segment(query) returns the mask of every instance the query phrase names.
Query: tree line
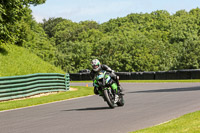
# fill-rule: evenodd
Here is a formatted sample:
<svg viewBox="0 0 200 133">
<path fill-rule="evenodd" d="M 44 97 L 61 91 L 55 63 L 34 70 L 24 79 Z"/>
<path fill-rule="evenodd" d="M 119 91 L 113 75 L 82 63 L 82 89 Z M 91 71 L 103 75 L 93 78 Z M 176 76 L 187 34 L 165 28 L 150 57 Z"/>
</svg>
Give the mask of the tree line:
<svg viewBox="0 0 200 133">
<path fill-rule="evenodd" d="M 143 71 L 165 71 L 179 69 L 198 69 L 200 65 L 200 8 L 193 9 L 188 12 L 184 10 L 177 11 L 175 14 L 171 14 L 164 10 L 160 10 L 149 13 L 133 13 L 121 18 L 112 19 L 107 22 L 100 24 L 94 21 L 82 21 L 78 23 L 62 18 L 50 18 L 47 20 L 44 19 L 42 23 L 37 23 L 31 15 L 31 11 L 28 5 L 33 4 L 41 4 L 45 2 L 45 0 L 27 0 L 28 2 L 23 5 L 24 10 L 21 18 L 13 18 L 9 20 L 9 16 L 5 17 L 6 13 L 0 14 L 0 28 L 2 31 L 0 41 L 3 42 L 11 42 L 16 45 L 19 45 L 28 49 L 42 58 L 42 59 L 51 63 L 67 72 L 73 73 L 82 69 L 91 68 L 90 63 L 92 59 L 97 58 L 104 64 L 106 64 L 116 71 L 130 72 Z M 5 10 L 4 5 L 6 3 L 0 2 L 0 11 Z M 2 0 L 5 2 L 13 0 Z M 18 8 L 19 11 L 22 8 Z"/>
</svg>

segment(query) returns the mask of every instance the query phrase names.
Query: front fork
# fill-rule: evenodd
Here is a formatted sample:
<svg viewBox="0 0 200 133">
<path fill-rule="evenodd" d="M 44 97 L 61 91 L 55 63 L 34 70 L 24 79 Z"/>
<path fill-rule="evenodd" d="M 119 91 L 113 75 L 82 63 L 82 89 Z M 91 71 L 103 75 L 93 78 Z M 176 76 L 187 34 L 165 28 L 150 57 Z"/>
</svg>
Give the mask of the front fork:
<svg viewBox="0 0 200 133">
<path fill-rule="evenodd" d="M 111 85 L 112 91 L 115 95 L 116 94 L 118 93 L 118 87 L 116 83 L 114 83 Z M 98 91 L 101 97 L 102 95 L 103 97 L 103 90 L 99 90 L 98 88 Z M 105 88 L 103 89 L 107 89 L 109 88 Z"/>
</svg>

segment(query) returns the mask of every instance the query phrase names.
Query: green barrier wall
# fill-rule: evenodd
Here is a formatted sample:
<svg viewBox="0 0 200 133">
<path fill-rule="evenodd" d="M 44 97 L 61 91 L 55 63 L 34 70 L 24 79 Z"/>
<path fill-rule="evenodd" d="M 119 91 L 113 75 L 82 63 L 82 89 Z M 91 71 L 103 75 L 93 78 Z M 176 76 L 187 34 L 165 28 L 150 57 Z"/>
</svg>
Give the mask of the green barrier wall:
<svg viewBox="0 0 200 133">
<path fill-rule="evenodd" d="M 70 84 L 70 79 L 69 74 L 65 74 L 53 73 L 35 73 L 37 74 L 33 74 L 20 76 L 0 77 L 0 101 L 26 97 L 29 96 L 41 93 L 53 92 L 60 91 L 65 91 L 69 90 Z"/>
</svg>

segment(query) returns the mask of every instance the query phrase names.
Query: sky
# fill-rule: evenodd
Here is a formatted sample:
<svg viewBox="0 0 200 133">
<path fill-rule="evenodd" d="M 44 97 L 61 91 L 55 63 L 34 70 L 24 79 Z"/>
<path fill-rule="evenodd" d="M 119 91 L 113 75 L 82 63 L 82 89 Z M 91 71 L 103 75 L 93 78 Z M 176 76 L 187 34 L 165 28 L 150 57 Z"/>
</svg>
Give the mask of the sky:
<svg viewBox="0 0 200 133">
<path fill-rule="evenodd" d="M 192 9 L 196 8 L 200 8 L 200 0 L 46 0 L 45 4 L 35 6 L 31 6 L 33 16 L 37 22 L 41 22 L 44 18 L 47 20 L 54 17 L 55 18 L 60 17 L 71 20 L 74 22 L 86 21 L 87 20 L 91 21 L 95 21 L 98 23 L 103 23 L 108 21 L 111 19 L 115 19 L 119 17 L 124 17 L 132 13 L 150 13 L 157 10 L 165 10 L 172 14 L 176 13 L 176 11 L 183 10 L 189 11 Z"/>
</svg>

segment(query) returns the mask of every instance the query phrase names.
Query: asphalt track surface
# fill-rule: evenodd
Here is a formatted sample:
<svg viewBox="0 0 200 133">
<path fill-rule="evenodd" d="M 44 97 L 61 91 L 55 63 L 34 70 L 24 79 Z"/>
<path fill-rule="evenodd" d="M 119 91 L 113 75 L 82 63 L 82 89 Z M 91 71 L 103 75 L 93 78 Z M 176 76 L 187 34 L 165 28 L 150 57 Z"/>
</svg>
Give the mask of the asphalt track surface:
<svg viewBox="0 0 200 133">
<path fill-rule="evenodd" d="M 188 113 L 200 110 L 200 83 L 122 83 L 122 85 L 125 90 L 125 107 L 117 107 L 114 109 L 110 109 L 107 104 L 101 97 L 97 96 L 91 96 L 59 102 L 32 107 L 8 111 L 0 111 L 0 133 L 125 133 L 152 126 L 165 122 L 183 115 Z M 71 83 L 71 85 L 81 85 L 85 86 L 85 83 Z"/>
</svg>

